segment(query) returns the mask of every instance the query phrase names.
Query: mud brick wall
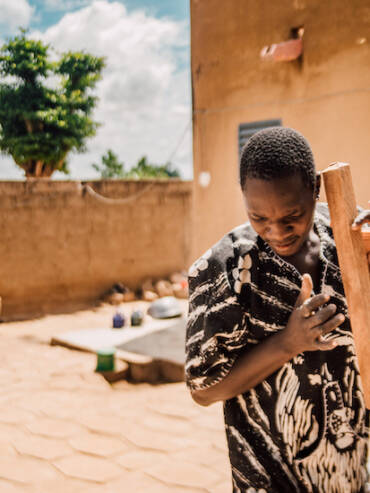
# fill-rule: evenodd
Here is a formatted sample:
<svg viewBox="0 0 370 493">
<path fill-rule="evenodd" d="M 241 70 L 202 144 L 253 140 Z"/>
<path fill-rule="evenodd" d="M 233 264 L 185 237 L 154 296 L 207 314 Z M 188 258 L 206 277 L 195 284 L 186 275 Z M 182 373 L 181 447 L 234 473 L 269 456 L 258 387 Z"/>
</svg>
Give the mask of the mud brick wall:
<svg viewBox="0 0 370 493">
<path fill-rule="evenodd" d="M 194 221 L 192 259 L 196 258 L 228 231 L 247 220 L 244 203 L 240 192 L 238 171 L 239 157 L 239 125 L 280 119 L 282 125 L 292 127 L 301 132 L 311 144 L 318 170 L 324 170 L 333 161 L 350 162 L 357 203 L 365 208 L 369 199 L 370 165 L 370 140 L 369 136 L 370 120 L 370 5 L 368 0 L 337 0 L 333 1 L 311 0 L 282 0 L 275 2 L 268 0 L 191 0 L 191 51 L 193 100 L 194 208 L 197 212 Z M 268 62 L 259 56 L 265 46 L 288 41 L 299 28 L 303 28 L 303 55 L 300 59 L 288 62 Z M 199 179 L 204 171 L 210 174 L 209 187 L 203 187 Z M 321 200 L 326 200 L 322 189 Z M 212 210 L 212 222 L 208 219 Z"/>
<path fill-rule="evenodd" d="M 189 259 L 191 220 L 191 182 L 167 181 L 147 182 L 112 180 L 85 182 L 42 180 L 24 182 L 0 181 L 0 295 L 3 301 L 2 319 L 21 318 L 45 313 L 79 308 L 97 299 L 116 282 L 120 281 L 134 289 L 147 277 L 158 278 L 188 267 Z"/>
</svg>

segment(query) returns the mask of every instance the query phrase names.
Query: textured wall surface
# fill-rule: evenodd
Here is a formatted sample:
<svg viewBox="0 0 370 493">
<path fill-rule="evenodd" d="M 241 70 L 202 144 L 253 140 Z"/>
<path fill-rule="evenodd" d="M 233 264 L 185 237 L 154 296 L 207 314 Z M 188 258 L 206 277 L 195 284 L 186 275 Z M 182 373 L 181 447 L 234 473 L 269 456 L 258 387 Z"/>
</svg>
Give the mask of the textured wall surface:
<svg viewBox="0 0 370 493">
<path fill-rule="evenodd" d="M 66 181 L 35 180 L 26 182 L 0 182 L 0 295 L 3 300 L 2 318 L 6 319 L 29 316 L 52 311 L 78 307 L 97 299 L 115 282 L 121 281 L 135 289 L 144 278 L 166 276 L 177 270 L 188 267 L 191 229 L 191 183 L 178 181 L 149 182 L 119 181 L 110 180 L 85 183 Z M 98 198 L 92 190 L 109 199 Z"/>
<path fill-rule="evenodd" d="M 323 2 L 319 0 L 282 0 L 278 2 L 267 0 L 191 0 L 193 109 L 194 155 L 194 195 L 195 223 L 192 259 L 198 256 L 230 229 L 246 220 L 243 202 L 238 183 L 238 127 L 240 123 L 280 118 L 283 125 L 295 128 L 304 134 L 311 144 L 315 156 L 318 169 L 324 169 L 333 161 L 350 162 L 357 199 L 360 205 L 366 206 L 369 198 L 370 166 L 370 63 L 370 6 L 368 0 L 340 0 Z M 287 62 L 266 62 L 259 57 L 264 46 L 289 40 L 292 31 L 304 26 L 303 59 Z M 210 172 L 211 180 L 208 188 L 201 188 L 198 175 L 203 172 Z"/>
</svg>

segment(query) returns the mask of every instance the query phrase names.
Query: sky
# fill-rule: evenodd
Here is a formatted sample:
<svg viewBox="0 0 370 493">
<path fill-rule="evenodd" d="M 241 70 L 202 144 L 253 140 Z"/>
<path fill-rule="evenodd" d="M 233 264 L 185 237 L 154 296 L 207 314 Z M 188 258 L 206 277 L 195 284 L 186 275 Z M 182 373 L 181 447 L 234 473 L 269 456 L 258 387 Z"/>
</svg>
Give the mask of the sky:
<svg viewBox="0 0 370 493">
<path fill-rule="evenodd" d="M 58 53 L 83 50 L 97 56 L 106 56 L 106 66 L 94 92 L 99 99 L 92 118 L 101 124 L 95 136 L 87 140 L 88 151 L 83 154 L 70 153 L 68 160 L 71 179 L 89 179 L 98 178 L 98 173 L 93 169 L 92 164 L 101 162 L 101 156 L 111 148 L 128 170 L 145 154 L 152 163 L 162 164 L 170 160 L 184 179 L 192 179 L 190 56 L 190 27 L 189 0 L 0 0 L 0 39 L 1 45 L 10 37 L 16 34 L 20 26 L 29 29 L 29 36 L 40 39 L 51 46 Z M 9 156 L 0 156 L 0 179 L 22 179 L 24 175 Z M 67 178 L 64 174 L 54 172 L 53 178 Z"/>
</svg>

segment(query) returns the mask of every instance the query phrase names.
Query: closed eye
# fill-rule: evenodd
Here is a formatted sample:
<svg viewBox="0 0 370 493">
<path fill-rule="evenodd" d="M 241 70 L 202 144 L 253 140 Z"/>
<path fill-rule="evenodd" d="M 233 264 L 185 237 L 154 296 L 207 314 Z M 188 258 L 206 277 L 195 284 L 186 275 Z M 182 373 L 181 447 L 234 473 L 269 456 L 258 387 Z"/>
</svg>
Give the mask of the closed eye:
<svg viewBox="0 0 370 493">
<path fill-rule="evenodd" d="M 281 222 L 286 223 L 293 222 L 298 220 L 303 217 L 305 213 L 304 212 L 299 214 L 285 217 L 281 220 Z M 258 217 L 251 215 L 250 217 L 254 222 L 261 223 L 267 220 L 267 218 L 263 217 Z"/>
<path fill-rule="evenodd" d="M 251 216 L 251 219 L 256 222 L 261 222 L 266 221 L 266 218 L 262 217 L 257 217 Z"/>
<path fill-rule="evenodd" d="M 297 220 L 304 216 L 304 213 L 301 213 L 301 214 L 290 216 L 289 216 L 285 218 L 284 219 L 285 222 L 288 222 Z"/>
</svg>

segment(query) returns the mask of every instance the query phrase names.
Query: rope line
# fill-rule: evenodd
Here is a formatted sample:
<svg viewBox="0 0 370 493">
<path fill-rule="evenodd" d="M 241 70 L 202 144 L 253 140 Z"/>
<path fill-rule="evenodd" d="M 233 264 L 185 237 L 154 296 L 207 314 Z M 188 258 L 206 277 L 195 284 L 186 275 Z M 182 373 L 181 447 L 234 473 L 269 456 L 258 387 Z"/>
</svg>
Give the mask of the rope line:
<svg viewBox="0 0 370 493">
<path fill-rule="evenodd" d="M 152 182 L 139 192 L 128 197 L 124 198 L 118 198 L 118 199 L 106 197 L 100 194 L 93 189 L 90 185 L 86 184 L 83 185 L 83 191 L 86 191 L 89 195 L 93 197 L 99 201 L 106 204 L 126 204 L 135 200 L 147 193 L 151 189 L 152 189 L 156 183 Z"/>
</svg>

